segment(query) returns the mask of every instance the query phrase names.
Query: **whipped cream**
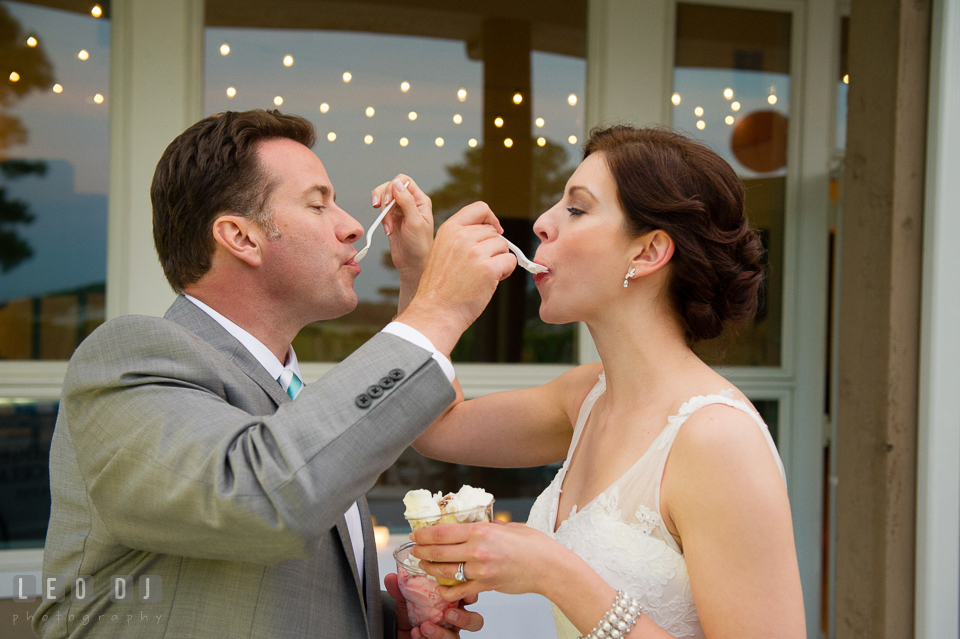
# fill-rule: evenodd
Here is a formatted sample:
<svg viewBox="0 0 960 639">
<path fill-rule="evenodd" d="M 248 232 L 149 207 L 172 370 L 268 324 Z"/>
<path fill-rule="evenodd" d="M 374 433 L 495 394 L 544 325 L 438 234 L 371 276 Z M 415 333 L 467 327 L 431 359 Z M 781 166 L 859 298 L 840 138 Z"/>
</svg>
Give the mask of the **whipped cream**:
<svg viewBox="0 0 960 639">
<path fill-rule="evenodd" d="M 458 522 L 475 521 L 484 521 L 484 514 L 483 510 L 493 502 L 493 496 L 481 488 L 475 488 L 464 484 L 457 493 L 449 497 L 446 506 L 446 512 L 455 514 Z"/>
<path fill-rule="evenodd" d="M 403 500 L 406 509 L 403 516 L 408 519 L 439 519 L 442 513 L 438 502 L 442 497 L 439 492 L 434 495 L 425 489 L 415 489 L 407 492 Z"/>
</svg>

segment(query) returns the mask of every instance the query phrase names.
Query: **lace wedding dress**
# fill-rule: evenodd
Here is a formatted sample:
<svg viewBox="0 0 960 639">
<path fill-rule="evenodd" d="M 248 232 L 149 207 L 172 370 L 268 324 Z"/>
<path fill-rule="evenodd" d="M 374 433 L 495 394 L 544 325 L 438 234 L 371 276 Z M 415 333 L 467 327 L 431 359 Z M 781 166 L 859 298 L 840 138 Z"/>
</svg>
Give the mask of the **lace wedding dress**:
<svg viewBox="0 0 960 639">
<path fill-rule="evenodd" d="M 624 590 L 640 601 L 645 613 L 659 626 L 679 638 L 704 636 L 696 611 L 684 557 L 665 525 L 659 512 L 661 479 L 668 455 L 680 427 L 697 410 L 710 404 L 723 404 L 743 411 L 751 416 L 762 430 L 783 476 L 783 467 L 772 438 L 760 416 L 745 402 L 734 399 L 731 390 L 720 394 L 695 397 L 685 403 L 647 450 L 622 476 L 592 501 L 580 508 L 574 506 L 570 515 L 554 532 L 561 489 L 566 472 L 588 416 L 598 397 L 605 392 L 605 378 L 601 372 L 598 382 L 583 402 L 566 460 L 550 485 L 537 499 L 531 511 L 527 524 L 551 537 L 580 556 L 612 587 Z M 577 639 L 580 633 L 555 605 L 553 611 L 559 639 Z"/>
</svg>

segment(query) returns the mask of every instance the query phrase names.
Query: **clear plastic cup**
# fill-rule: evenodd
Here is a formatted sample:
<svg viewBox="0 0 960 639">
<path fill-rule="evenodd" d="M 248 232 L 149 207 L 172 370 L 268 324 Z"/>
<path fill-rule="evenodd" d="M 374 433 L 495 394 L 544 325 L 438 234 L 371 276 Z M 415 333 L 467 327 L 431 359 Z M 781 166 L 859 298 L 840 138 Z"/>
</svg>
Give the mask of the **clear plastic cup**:
<svg viewBox="0 0 960 639">
<path fill-rule="evenodd" d="M 415 546 L 415 542 L 408 542 L 397 548 L 393 554 L 396 561 L 399 587 L 406 601 L 408 618 L 413 627 L 417 627 L 427 621 L 449 629 L 452 625 L 443 618 L 447 610 L 458 606 L 459 601 L 448 602 L 435 592 L 439 582 L 419 568 L 406 563 L 411 549 Z"/>
<path fill-rule="evenodd" d="M 490 504 L 466 510 L 440 515 L 436 515 L 418 518 L 407 518 L 412 531 L 431 526 L 446 524 L 459 524 L 472 523 L 484 521 L 489 522 L 493 520 L 493 499 Z"/>
</svg>

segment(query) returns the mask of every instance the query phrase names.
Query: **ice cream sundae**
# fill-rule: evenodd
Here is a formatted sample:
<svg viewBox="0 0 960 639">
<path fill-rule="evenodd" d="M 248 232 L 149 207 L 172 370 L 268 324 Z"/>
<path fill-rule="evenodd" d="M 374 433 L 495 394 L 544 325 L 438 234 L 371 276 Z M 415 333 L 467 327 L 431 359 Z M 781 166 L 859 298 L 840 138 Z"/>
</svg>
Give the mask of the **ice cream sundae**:
<svg viewBox="0 0 960 639">
<path fill-rule="evenodd" d="M 445 495 L 438 493 L 432 494 L 426 489 L 411 490 L 405 495 L 403 502 L 406 508 L 404 515 L 413 531 L 429 526 L 444 524 L 458 524 L 492 520 L 493 516 L 492 508 L 494 500 L 493 496 L 482 489 L 465 485 L 456 493 L 449 493 Z"/>
</svg>

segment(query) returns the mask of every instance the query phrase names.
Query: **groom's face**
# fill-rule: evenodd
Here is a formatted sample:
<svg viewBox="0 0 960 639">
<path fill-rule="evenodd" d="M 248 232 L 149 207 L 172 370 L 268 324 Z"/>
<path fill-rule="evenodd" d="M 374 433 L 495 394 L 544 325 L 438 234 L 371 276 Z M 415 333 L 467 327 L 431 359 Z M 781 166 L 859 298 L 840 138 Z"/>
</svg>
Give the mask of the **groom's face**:
<svg viewBox="0 0 960 639">
<path fill-rule="evenodd" d="M 267 205 L 279 234 L 264 234 L 262 276 L 267 278 L 272 303 L 282 305 L 285 314 L 305 323 L 338 317 L 352 311 L 358 303 L 353 283 L 361 269 L 353 259 L 357 252 L 352 245 L 363 235 L 363 229 L 356 220 L 336 205 L 334 189 L 322 163 L 310 149 L 290 139 L 273 139 L 260 143 L 259 159 L 272 187 Z"/>
</svg>

